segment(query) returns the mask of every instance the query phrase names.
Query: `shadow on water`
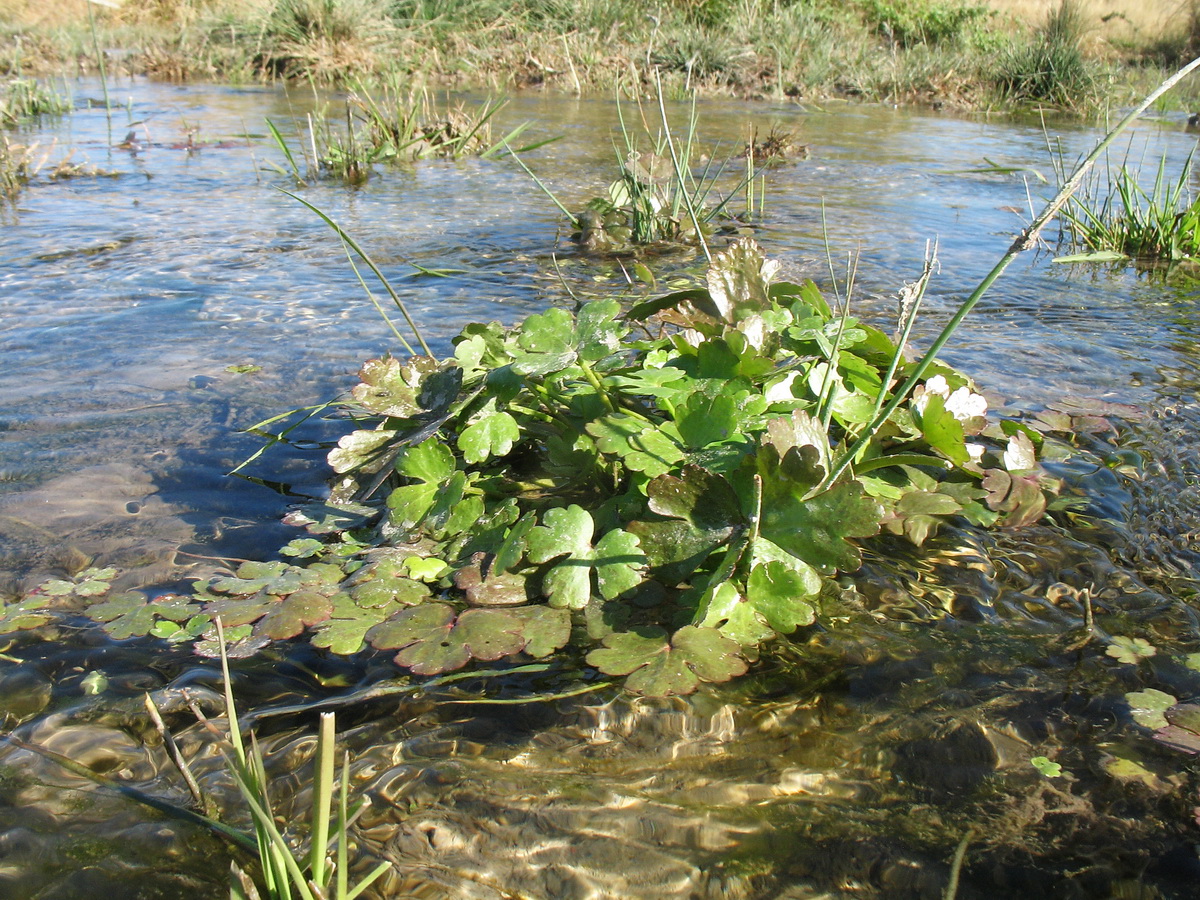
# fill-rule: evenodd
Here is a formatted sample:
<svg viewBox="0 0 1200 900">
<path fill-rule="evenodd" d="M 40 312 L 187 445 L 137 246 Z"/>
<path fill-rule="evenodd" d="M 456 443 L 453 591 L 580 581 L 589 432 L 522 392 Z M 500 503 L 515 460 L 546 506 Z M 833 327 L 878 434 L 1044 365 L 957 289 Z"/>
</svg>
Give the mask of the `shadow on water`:
<svg viewBox="0 0 1200 900">
<path fill-rule="evenodd" d="M 1196 593 L 1200 468 L 1200 332 L 1194 287 L 1172 288 L 1128 272 L 1068 271 L 1038 260 L 1011 274 L 977 311 L 948 356 L 1016 413 L 1071 405 L 1119 422 L 1119 435 L 1099 430 L 1059 472 L 1074 502 L 1047 524 L 999 534 L 947 527 L 922 549 L 879 539 L 826 613 L 827 625 L 782 648 L 740 684 L 666 702 L 600 694 L 536 704 L 482 702 L 477 685 L 349 705 L 338 714 L 356 793 L 372 801 L 356 828 L 362 870 L 379 857 L 395 866 L 367 896 L 395 898 L 942 898 L 961 842 L 967 842 L 958 897 L 1192 897 L 1198 882 L 1195 763 L 1134 724 L 1124 694 L 1153 687 L 1183 699 L 1200 696 L 1200 675 L 1186 661 L 1200 646 Z M 224 475 L 258 446 L 238 431 L 281 410 L 326 400 L 348 387 L 361 360 L 393 348 L 328 233 L 254 170 L 268 148 L 260 144 L 191 154 L 151 147 L 115 182 L 40 187 L 24 197 L 4 238 L 0 330 L 7 365 L 0 375 L 0 558 L 12 584 L 88 559 L 129 568 L 131 584 L 164 583 L 270 553 L 290 536 L 277 521 L 292 501 L 323 491 L 320 442 L 337 435 L 338 422 L 317 426 L 238 480 Z M 916 276 L 926 238 L 941 235 L 942 273 L 929 300 L 929 334 L 1010 241 L 1025 188 L 1011 177 L 964 173 L 987 157 L 1049 169 L 1039 130 L 861 107 L 836 114 L 765 106 L 752 115 L 799 129 L 814 154 L 773 174 L 762 240 L 792 276 L 825 280 L 821 199 L 836 260 L 861 250 L 859 314 L 889 321 L 901 271 Z M 516 317 L 568 299 L 550 264 L 558 223 L 518 171 L 499 163 L 423 164 L 351 192 L 320 184 L 306 196 L 336 216 L 395 276 L 440 350 L 467 320 Z M 218 670 L 177 646 L 110 639 L 83 623 L 66 622 L 4 637 L 0 710 L 12 733 L 183 804 L 187 796 L 142 708 L 151 691 L 202 785 L 239 817 L 218 741 L 194 710 L 219 720 Z M 224 854 L 208 836 L 141 810 L 34 755 L 11 748 L 0 753 L 0 898 L 227 897 Z M 294 821 L 307 806 L 316 716 L 294 708 L 394 677 L 384 656 L 343 659 L 298 646 L 239 663 L 235 693 L 255 718 L 284 821 Z M 610 163 L 611 103 L 518 97 L 504 115 L 567 135 L 539 156 L 539 168 L 576 202 L 602 189 Z M 136 103 L 167 124 L 184 110 L 218 140 L 289 108 L 276 92 L 131 84 Z M 566 256 L 561 268 L 573 289 L 604 290 L 621 279 L 619 268 Z M 743 137 L 748 108 L 714 104 L 703 120 L 732 145 Z M 1130 664 L 1104 652 L 1113 636 L 1147 637 L 1157 653 Z M 508 682 L 487 700 L 512 700 L 570 679 Z M 97 157 L 96 122 L 79 115 L 65 128 Z M 408 278 L 411 262 L 465 270 L 453 279 Z M 1180 153 L 1173 131 L 1156 137 Z"/>
</svg>

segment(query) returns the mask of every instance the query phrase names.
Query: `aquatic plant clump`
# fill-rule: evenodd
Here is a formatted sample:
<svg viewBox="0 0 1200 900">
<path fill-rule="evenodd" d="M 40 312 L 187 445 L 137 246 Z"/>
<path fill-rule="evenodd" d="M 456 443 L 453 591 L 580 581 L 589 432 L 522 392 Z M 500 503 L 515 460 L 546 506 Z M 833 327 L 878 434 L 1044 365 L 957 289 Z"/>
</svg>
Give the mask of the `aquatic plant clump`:
<svg viewBox="0 0 1200 900">
<path fill-rule="evenodd" d="M 216 653 L 210 622 L 222 619 L 234 653 L 249 654 L 269 643 L 301 636 L 340 655 L 374 647 L 416 675 L 440 675 L 479 661 L 548 656 L 572 646 L 604 675 L 624 677 L 628 690 L 651 695 L 681 694 L 743 674 L 765 645 L 814 625 L 828 595 L 839 591 L 833 576 L 859 568 L 861 541 L 886 531 L 920 544 L 943 520 L 962 519 L 980 526 L 1027 524 L 1041 518 L 1059 485 L 1037 462 L 1042 436 L 1021 423 L 988 421 L 986 402 L 967 377 L 940 363 L 878 429 L 870 427 L 912 365 L 884 332 L 831 309 L 814 285 L 773 281 L 778 268 L 752 240 L 740 240 L 715 258 L 704 285 L 623 310 L 614 299 L 536 314 L 510 329 L 496 323 L 467 325 L 449 358 L 373 359 L 364 365 L 348 406 L 363 426 L 342 438 L 328 458 L 339 478 L 328 503 L 291 516 L 314 535 L 291 543 L 282 552 L 308 563 L 244 563 L 233 576 L 212 579 L 187 597 L 108 596 L 86 611 L 115 636 L 150 633 Z M 867 437 L 839 475 L 839 457 Z M 42 608 L 15 611 L 36 622 Z"/>
</svg>

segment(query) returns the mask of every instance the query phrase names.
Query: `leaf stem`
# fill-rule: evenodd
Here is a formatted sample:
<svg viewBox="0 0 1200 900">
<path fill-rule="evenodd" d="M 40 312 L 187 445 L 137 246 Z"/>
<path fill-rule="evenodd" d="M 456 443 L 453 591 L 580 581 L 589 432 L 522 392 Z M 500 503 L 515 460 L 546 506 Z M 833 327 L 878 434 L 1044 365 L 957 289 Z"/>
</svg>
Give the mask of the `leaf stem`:
<svg viewBox="0 0 1200 900">
<path fill-rule="evenodd" d="M 1161 96 L 1200 66 L 1199 56 L 1163 82 L 1109 132 L 1077 167 L 1055 196 L 1046 204 L 1039 215 L 1017 237 L 1006 252 L 959 308 L 943 328 L 902 386 L 896 391 L 891 400 L 875 417 L 860 436 L 835 462 L 822 485 L 831 484 L 850 466 L 853 460 L 923 378 L 940 352 L 978 302 L 1018 255 L 1037 246 L 1041 232 L 1073 195 L 1096 162 L 1114 141 Z"/>
</svg>

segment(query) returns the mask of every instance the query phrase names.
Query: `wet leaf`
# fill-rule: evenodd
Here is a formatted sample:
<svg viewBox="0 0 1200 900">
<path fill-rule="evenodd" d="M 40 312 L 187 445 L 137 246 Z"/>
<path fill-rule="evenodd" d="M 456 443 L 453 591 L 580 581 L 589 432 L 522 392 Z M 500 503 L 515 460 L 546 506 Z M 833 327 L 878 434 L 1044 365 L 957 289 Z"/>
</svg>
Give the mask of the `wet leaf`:
<svg viewBox="0 0 1200 900">
<path fill-rule="evenodd" d="M 1122 663 L 1135 664 L 1156 654 L 1156 648 L 1147 641 L 1141 638 L 1132 638 L 1125 636 L 1114 636 L 1106 651 L 1107 655 L 1113 657 Z"/>
<path fill-rule="evenodd" d="M 390 357 L 366 361 L 359 373 L 361 383 L 352 390 L 352 398 L 366 410 L 381 415 L 398 418 L 409 418 L 425 412 L 438 412 L 449 406 L 458 395 L 462 381 L 462 370 L 455 363 L 443 363 L 431 357 L 415 357 L 405 365 Z"/>
<path fill-rule="evenodd" d="M 710 588 L 707 596 L 702 598 L 700 607 L 706 611 L 703 619 L 697 624 L 707 627 L 716 628 L 723 634 L 745 647 L 753 647 L 775 636 L 775 631 L 757 614 L 753 603 L 739 591 L 736 585 L 731 582 L 725 582 Z"/>
<path fill-rule="evenodd" d="M 563 308 L 553 308 L 544 313 L 528 317 L 522 325 L 518 339 L 518 346 L 527 352 L 513 364 L 514 370 L 525 375 L 544 375 L 561 370 L 579 360 L 593 362 L 605 358 L 615 352 L 628 328 L 617 319 L 621 312 L 620 304 L 614 300 L 588 302 L 581 307 L 576 317 Z"/>
<path fill-rule="evenodd" d="M 16 602 L 3 603 L 0 619 L 0 634 L 8 634 L 13 632 L 37 627 L 53 620 L 54 616 L 50 609 L 51 597 L 43 594 L 32 594 Z"/>
<path fill-rule="evenodd" d="M 176 622 L 183 622 L 200 611 L 200 606 L 184 597 L 169 594 L 152 600 L 141 592 L 132 591 L 112 596 L 105 602 L 90 606 L 86 612 L 89 618 L 104 623 L 103 629 L 117 640 L 148 635 L 157 620 L 164 619 Z"/>
<path fill-rule="evenodd" d="M 327 648 L 332 652 L 341 655 L 351 655 L 365 648 L 365 635 L 373 627 L 385 621 L 404 607 L 398 602 L 385 603 L 372 607 L 362 607 L 345 594 L 334 597 L 331 614 L 327 619 L 314 625 L 314 634 L 310 642 L 315 646 Z"/>
<path fill-rule="evenodd" d="M 325 549 L 325 544 L 315 539 L 296 539 L 283 546 L 279 552 L 284 555 L 295 558 L 308 558 L 319 555 Z"/>
<path fill-rule="evenodd" d="M 284 640 L 297 636 L 306 628 L 328 619 L 333 612 L 333 601 L 331 597 L 316 591 L 301 590 L 280 599 L 268 607 L 256 626 L 255 633 L 276 640 Z"/>
<path fill-rule="evenodd" d="M 305 528 L 310 534 L 328 534 L 346 531 L 360 527 L 378 515 L 378 510 L 364 505 L 351 503 L 316 503 L 306 505 L 287 514 L 283 520 L 285 524 Z"/>
<path fill-rule="evenodd" d="M 525 576 L 497 570 L 493 559 L 489 560 L 486 554 L 479 552 L 474 554 L 468 564 L 458 569 L 454 575 L 455 586 L 464 591 L 468 603 L 474 606 L 494 607 L 501 606 L 521 606 L 529 601 Z"/>
<path fill-rule="evenodd" d="M 613 599 L 641 582 L 646 559 L 634 535 L 617 528 L 607 533 L 592 547 L 594 524 L 591 515 L 576 504 L 568 507 L 550 509 L 543 517 L 543 524 L 529 530 L 527 555 L 532 562 L 542 564 L 558 561 L 544 577 L 543 589 L 554 608 L 584 609 L 592 595 L 591 571 L 596 568 L 598 593 L 606 599 Z"/>
<path fill-rule="evenodd" d="M 1054 778 L 1062 776 L 1063 772 L 1061 765 L 1043 756 L 1030 758 L 1030 763 L 1042 776 L 1049 778 Z"/>
<path fill-rule="evenodd" d="M 769 307 L 770 282 L 781 266 L 777 261 L 767 259 L 760 246 L 753 239 L 743 238 L 732 243 L 728 249 L 714 257 L 705 277 L 715 313 L 726 322 L 732 323 L 744 315 Z"/>
<path fill-rule="evenodd" d="M 1131 709 L 1132 717 L 1136 723 L 1151 729 L 1159 729 L 1168 726 L 1168 721 L 1164 713 L 1177 703 L 1175 696 L 1153 689 L 1148 689 L 1144 691 L 1131 692 L 1125 693 L 1125 698 Z"/>
<path fill-rule="evenodd" d="M 311 583 L 317 580 L 314 574 L 305 575 L 307 570 L 278 561 L 264 562 L 251 562 L 242 563 L 233 577 L 218 577 L 210 580 L 207 586 L 209 590 L 227 594 L 244 595 L 256 594 L 260 591 L 278 595 L 284 595 L 299 589 L 306 583 Z"/>
<path fill-rule="evenodd" d="M 946 400 L 940 394 L 930 393 L 925 395 L 926 401 L 924 408 L 916 411 L 915 418 L 928 444 L 955 464 L 961 466 L 970 462 L 970 455 L 966 447 L 966 435 L 962 423 L 946 406 Z"/>
<path fill-rule="evenodd" d="M 571 634 L 571 617 L 568 610 L 540 606 L 528 606 L 510 610 L 511 614 L 522 620 L 522 633 L 526 640 L 525 653 L 536 658 L 542 658 L 568 644 Z"/>
<path fill-rule="evenodd" d="M 801 572 L 780 562 L 773 561 L 753 568 L 747 580 L 746 597 L 754 609 L 775 632 L 786 634 L 792 633 L 798 627 L 812 624 L 815 620 L 814 602 L 820 592 L 821 580 L 815 571 L 807 567 Z"/>
<path fill-rule="evenodd" d="M 337 446 L 328 454 L 327 461 L 335 473 L 343 474 L 361 468 L 371 468 L 371 464 L 380 459 L 383 452 L 396 438 L 399 432 L 385 429 L 360 429 L 340 438 Z"/>
<path fill-rule="evenodd" d="M 854 481 L 843 482 L 806 499 L 796 484 L 782 477 L 764 483 L 761 535 L 816 569 L 828 574 L 835 571 L 854 572 L 861 564 L 861 554 L 851 539 L 871 536 L 879 532 L 882 509 L 876 500 L 867 496 L 861 484 Z"/>
<path fill-rule="evenodd" d="M 397 473 L 413 482 L 396 488 L 388 495 L 387 504 L 390 511 L 389 521 L 400 531 L 411 531 L 430 513 L 444 485 L 456 471 L 454 459 L 450 449 L 436 439 L 429 439 L 421 443 L 402 448 L 396 457 L 395 466 Z"/>
<path fill-rule="evenodd" d="M 1107 773 L 1118 780 L 1139 782 L 1157 793 L 1165 793 L 1171 789 L 1171 785 L 1136 761 L 1122 757 L 1113 756 L 1108 758 L 1104 763 L 1104 768 Z"/>
<path fill-rule="evenodd" d="M 518 424 L 511 414 L 501 411 L 487 415 L 463 429 L 458 436 L 458 445 L 467 463 L 483 463 L 494 457 L 506 456 L 521 436 Z"/>
<path fill-rule="evenodd" d="M 723 682 L 746 672 L 746 664 L 740 655 L 740 645 L 713 628 L 687 626 L 675 632 L 668 641 L 665 630 L 655 627 L 645 627 L 628 632 L 614 633 L 604 639 L 604 648 L 591 651 L 586 660 L 608 675 L 627 675 L 626 688 L 632 692 L 653 696 L 681 695 L 694 692 L 701 682 Z"/>
<path fill-rule="evenodd" d="M 523 621 L 503 610 L 491 609 L 471 609 L 457 616 L 452 608 L 444 604 L 432 603 L 404 610 L 369 631 L 366 638 L 377 649 L 398 649 L 395 662 L 419 675 L 437 674 L 461 668 L 472 659 L 495 660 L 520 651 L 526 643 L 522 633 Z"/>
<path fill-rule="evenodd" d="M 101 670 L 94 670 L 80 681 L 80 687 L 84 694 L 99 695 L 104 693 L 108 689 L 109 683 L 108 677 Z"/>
<path fill-rule="evenodd" d="M 684 451 L 676 437 L 669 428 L 656 426 L 645 420 L 622 414 L 612 414 L 587 424 L 586 430 L 595 440 L 599 450 L 606 455 L 619 457 L 626 467 L 636 472 L 641 472 L 651 478 L 667 473 L 684 458 Z"/>
</svg>

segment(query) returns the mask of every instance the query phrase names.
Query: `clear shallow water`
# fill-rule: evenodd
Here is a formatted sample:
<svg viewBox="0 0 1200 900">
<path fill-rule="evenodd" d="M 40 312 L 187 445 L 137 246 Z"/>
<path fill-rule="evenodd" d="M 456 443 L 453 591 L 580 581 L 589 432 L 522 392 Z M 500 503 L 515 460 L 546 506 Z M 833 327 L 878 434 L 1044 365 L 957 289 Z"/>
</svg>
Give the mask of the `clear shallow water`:
<svg viewBox="0 0 1200 900">
<path fill-rule="evenodd" d="M 373 799 L 359 838 L 364 851 L 396 861 L 382 897 L 940 897 L 956 843 L 972 830 L 961 896 L 1105 896 L 1140 878 L 1167 896 L 1191 896 L 1194 785 L 1187 760 L 1137 736 L 1119 702 L 1124 691 L 1156 686 L 1182 697 L 1200 695 L 1200 680 L 1178 660 L 1200 646 L 1192 605 L 1197 517 L 1197 291 L 1135 276 L 1052 267 L 1044 257 L 1016 262 L 945 354 L 1015 411 L 1064 401 L 1115 404 L 1130 422 L 1121 442 L 1147 459 L 1141 483 L 1121 482 L 1106 469 L 1080 464 L 1075 475 L 1091 509 L 1072 530 L 1037 528 L 1011 535 L 943 534 L 926 553 L 881 543 L 838 611 L 848 624 L 767 665 L 749 685 L 670 703 L 587 698 L 543 706 L 485 706 L 456 695 L 355 706 L 340 718 L 359 790 Z M 286 409 L 321 402 L 348 388 L 362 359 L 396 348 L 326 227 L 279 188 L 262 119 L 285 124 L 309 101 L 270 90 L 136 83 L 123 86 L 144 150 L 109 149 L 103 112 L 88 109 L 24 135 L 120 175 L 39 185 L 21 195 L 0 236 L 0 558 L 10 586 L 86 557 L 129 569 L 129 580 L 158 583 L 219 564 L 202 557 L 261 557 L 292 536 L 276 521 L 299 495 L 322 492 L 321 451 L 294 449 L 268 455 L 251 473 L 291 488 L 291 495 L 224 474 L 259 445 L 237 431 Z M 752 127 L 796 129 L 812 155 L 772 172 L 761 240 L 789 274 L 827 282 L 822 216 L 839 276 L 847 253 L 859 252 L 859 314 L 887 323 L 899 283 L 917 277 L 926 240 L 937 236 L 942 270 L 931 290 L 923 326 L 930 334 L 1010 244 L 1027 200 L 1019 177 L 965 173 L 989 160 L 1050 170 L 1041 128 L 882 109 L 705 104 L 700 133 L 736 150 Z M 439 350 L 468 320 L 512 319 L 567 299 L 550 263 L 557 249 L 569 284 L 593 291 L 618 281 L 615 265 L 576 257 L 560 240 L 557 212 L 512 164 L 464 160 L 385 172 L 357 190 L 317 184 L 303 195 L 335 217 L 386 269 Z M 137 889 L 149 896 L 223 896 L 223 872 L 206 863 L 208 840 L 90 787 L 29 754 L 9 751 L 0 790 L 0 895 L 64 897 Z M 186 657 L 64 629 L 14 639 L 0 673 L 0 693 L 16 732 L 139 785 L 184 800 L 150 729 L 121 703 L 216 683 L 213 671 Z M 564 135 L 527 160 L 568 203 L 582 203 L 613 178 L 612 102 L 528 97 L 513 100 L 497 127 L 533 120 L 530 137 Z M 307 669 L 368 683 L 387 668 L 300 655 L 248 664 L 238 690 L 246 709 L 327 695 Z M 1136 669 L 1076 646 L 1086 588 L 1108 633 L 1153 633 L 1165 652 Z M 311 747 L 311 715 L 265 719 L 266 748 L 280 781 L 300 786 Z M 169 720 L 205 782 L 229 797 L 212 736 L 184 710 Z M 1174 122 L 1142 125 L 1134 137 L 1181 160 L 1194 141 Z M 1104 770 L 1114 753 L 1138 757 L 1157 778 L 1129 784 Z M 1045 780 L 1027 763 L 1036 754 L 1057 758 L 1070 778 Z M 1092 131 L 1063 132 L 1068 158 L 1091 147 Z M 413 277 L 412 264 L 465 270 L 450 278 Z M 198 123 L 197 140 L 223 143 L 193 153 L 175 146 Z M 82 678 L 100 669 L 110 691 L 90 698 Z M 337 425 L 308 429 L 309 441 L 336 434 Z M 263 367 L 249 376 L 226 371 L 244 363 Z"/>
</svg>

